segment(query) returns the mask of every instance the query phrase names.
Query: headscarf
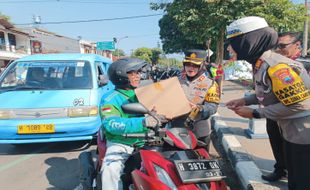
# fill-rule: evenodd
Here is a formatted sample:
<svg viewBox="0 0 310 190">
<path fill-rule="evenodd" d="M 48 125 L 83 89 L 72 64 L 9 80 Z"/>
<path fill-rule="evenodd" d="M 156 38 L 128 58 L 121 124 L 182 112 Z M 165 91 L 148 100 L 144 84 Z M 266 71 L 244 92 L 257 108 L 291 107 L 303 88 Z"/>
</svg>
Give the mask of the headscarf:
<svg viewBox="0 0 310 190">
<path fill-rule="evenodd" d="M 254 65 L 261 55 L 266 51 L 271 49 L 275 47 L 277 43 L 278 35 L 276 31 L 272 28 L 270 27 L 267 27 L 252 31 L 239 36 L 234 37 L 228 40 L 234 50 L 237 54 L 237 59 L 240 60 L 245 60 L 253 65 Z"/>
</svg>

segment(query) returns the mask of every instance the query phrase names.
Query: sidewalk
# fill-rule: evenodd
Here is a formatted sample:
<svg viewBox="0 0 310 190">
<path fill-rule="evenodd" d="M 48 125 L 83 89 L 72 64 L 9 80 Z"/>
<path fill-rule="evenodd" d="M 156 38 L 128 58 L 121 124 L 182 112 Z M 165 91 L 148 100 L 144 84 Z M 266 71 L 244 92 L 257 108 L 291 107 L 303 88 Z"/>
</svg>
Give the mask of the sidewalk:
<svg viewBox="0 0 310 190">
<path fill-rule="evenodd" d="M 237 115 L 233 111 L 221 106 L 218 110 L 218 115 L 212 118 L 212 125 L 223 144 L 225 151 L 239 178 L 244 189 L 263 190 L 276 189 L 287 190 L 287 180 L 283 180 L 276 182 L 270 183 L 261 179 L 262 173 L 268 173 L 273 171 L 274 159 L 268 138 L 258 139 L 251 139 L 246 135 L 245 130 L 248 129 L 248 120 Z M 224 81 L 223 88 L 223 94 L 220 102 L 225 103 L 230 100 L 243 97 L 245 90 L 242 85 L 231 81 Z"/>
</svg>

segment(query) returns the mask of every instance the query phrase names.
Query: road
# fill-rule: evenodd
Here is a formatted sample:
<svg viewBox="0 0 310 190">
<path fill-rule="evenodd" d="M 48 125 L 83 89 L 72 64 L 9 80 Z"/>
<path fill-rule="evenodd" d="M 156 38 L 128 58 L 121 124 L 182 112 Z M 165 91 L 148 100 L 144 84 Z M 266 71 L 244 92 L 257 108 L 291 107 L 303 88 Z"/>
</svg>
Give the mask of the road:
<svg viewBox="0 0 310 190">
<path fill-rule="evenodd" d="M 84 142 L 67 142 L 65 143 L 32 144 L 15 146 L 11 145 L 0 145 L 0 183 L 1 189 L 10 190 L 42 190 L 46 189 L 51 190 L 73 190 L 79 183 L 78 155 L 85 147 L 88 144 Z M 96 146 L 92 145 L 87 150 L 95 150 Z"/>
<path fill-rule="evenodd" d="M 23 190 L 27 189 L 36 190 L 73 190 L 79 183 L 79 166 L 78 155 L 84 150 L 92 151 L 95 152 L 96 146 L 92 145 L 88 148 L 86 142 L 66 142 L 62 143 L 34 144 L 16 146 L 12 145 L 0 145 L 0 183 L 1 189 L 10 190 Z M 220 159 L 221 165 L 225 167 L 224 172 L 227 176 L 226 183 L 230 186 L 231 190 L 236 190 L 240 189 L 240 185 L 236 176 L 231 167 L 229 162 L 221 150 L 221 146 L 217 140 L 216 135 L 213 138 L 213 144 L 210 149 L 210 153 L 211 157 Z"/>
</svg>

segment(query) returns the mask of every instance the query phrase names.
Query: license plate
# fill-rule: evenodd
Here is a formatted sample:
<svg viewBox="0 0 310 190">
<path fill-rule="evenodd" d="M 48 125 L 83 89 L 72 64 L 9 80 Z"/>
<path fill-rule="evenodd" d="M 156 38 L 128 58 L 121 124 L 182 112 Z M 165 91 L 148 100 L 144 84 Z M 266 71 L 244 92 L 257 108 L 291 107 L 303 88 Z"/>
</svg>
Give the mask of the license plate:
<svg viewBox="0 0 310 190">
<path fill-rule="evenodd" d="M 55 133 L 55 128 L 54 124 L 26 124 L 28 125 L 21 124 L 23 125 L 18 125 L 17 129 L 17 133 L 20 134 L 36 134 L 51 133 Z"/>
<path fill-rule="evenodd" d="M 219 164 L 217 160 L 174 160 L 175 165 L 177 169 L 179 176 L 181 179 L 183 183 L 206 182 L 222 180 L 225 177 L 222 172 Z"/>
</svg>

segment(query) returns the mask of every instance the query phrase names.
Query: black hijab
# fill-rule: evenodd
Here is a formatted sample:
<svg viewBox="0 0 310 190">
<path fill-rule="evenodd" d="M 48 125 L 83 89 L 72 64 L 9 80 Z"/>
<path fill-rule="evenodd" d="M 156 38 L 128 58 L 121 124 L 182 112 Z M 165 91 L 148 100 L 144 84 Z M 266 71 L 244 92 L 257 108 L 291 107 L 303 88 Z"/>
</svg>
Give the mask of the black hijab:
<svg viewBox="0 0 310 190">
<path fill-rule="evenodd" d="M 274 48 L 277 43 L 278 36 L 276 31 L 273 28 L 269 27 L 264 27 L 266 28 L 259 29 L 230 39 L 229 42 L 234 50 L 237 54 L 237 59 L 240 60 L 245 60 L 253 65 L 265 51 L 269 50 L 273 48 Z"/>
</svg>

